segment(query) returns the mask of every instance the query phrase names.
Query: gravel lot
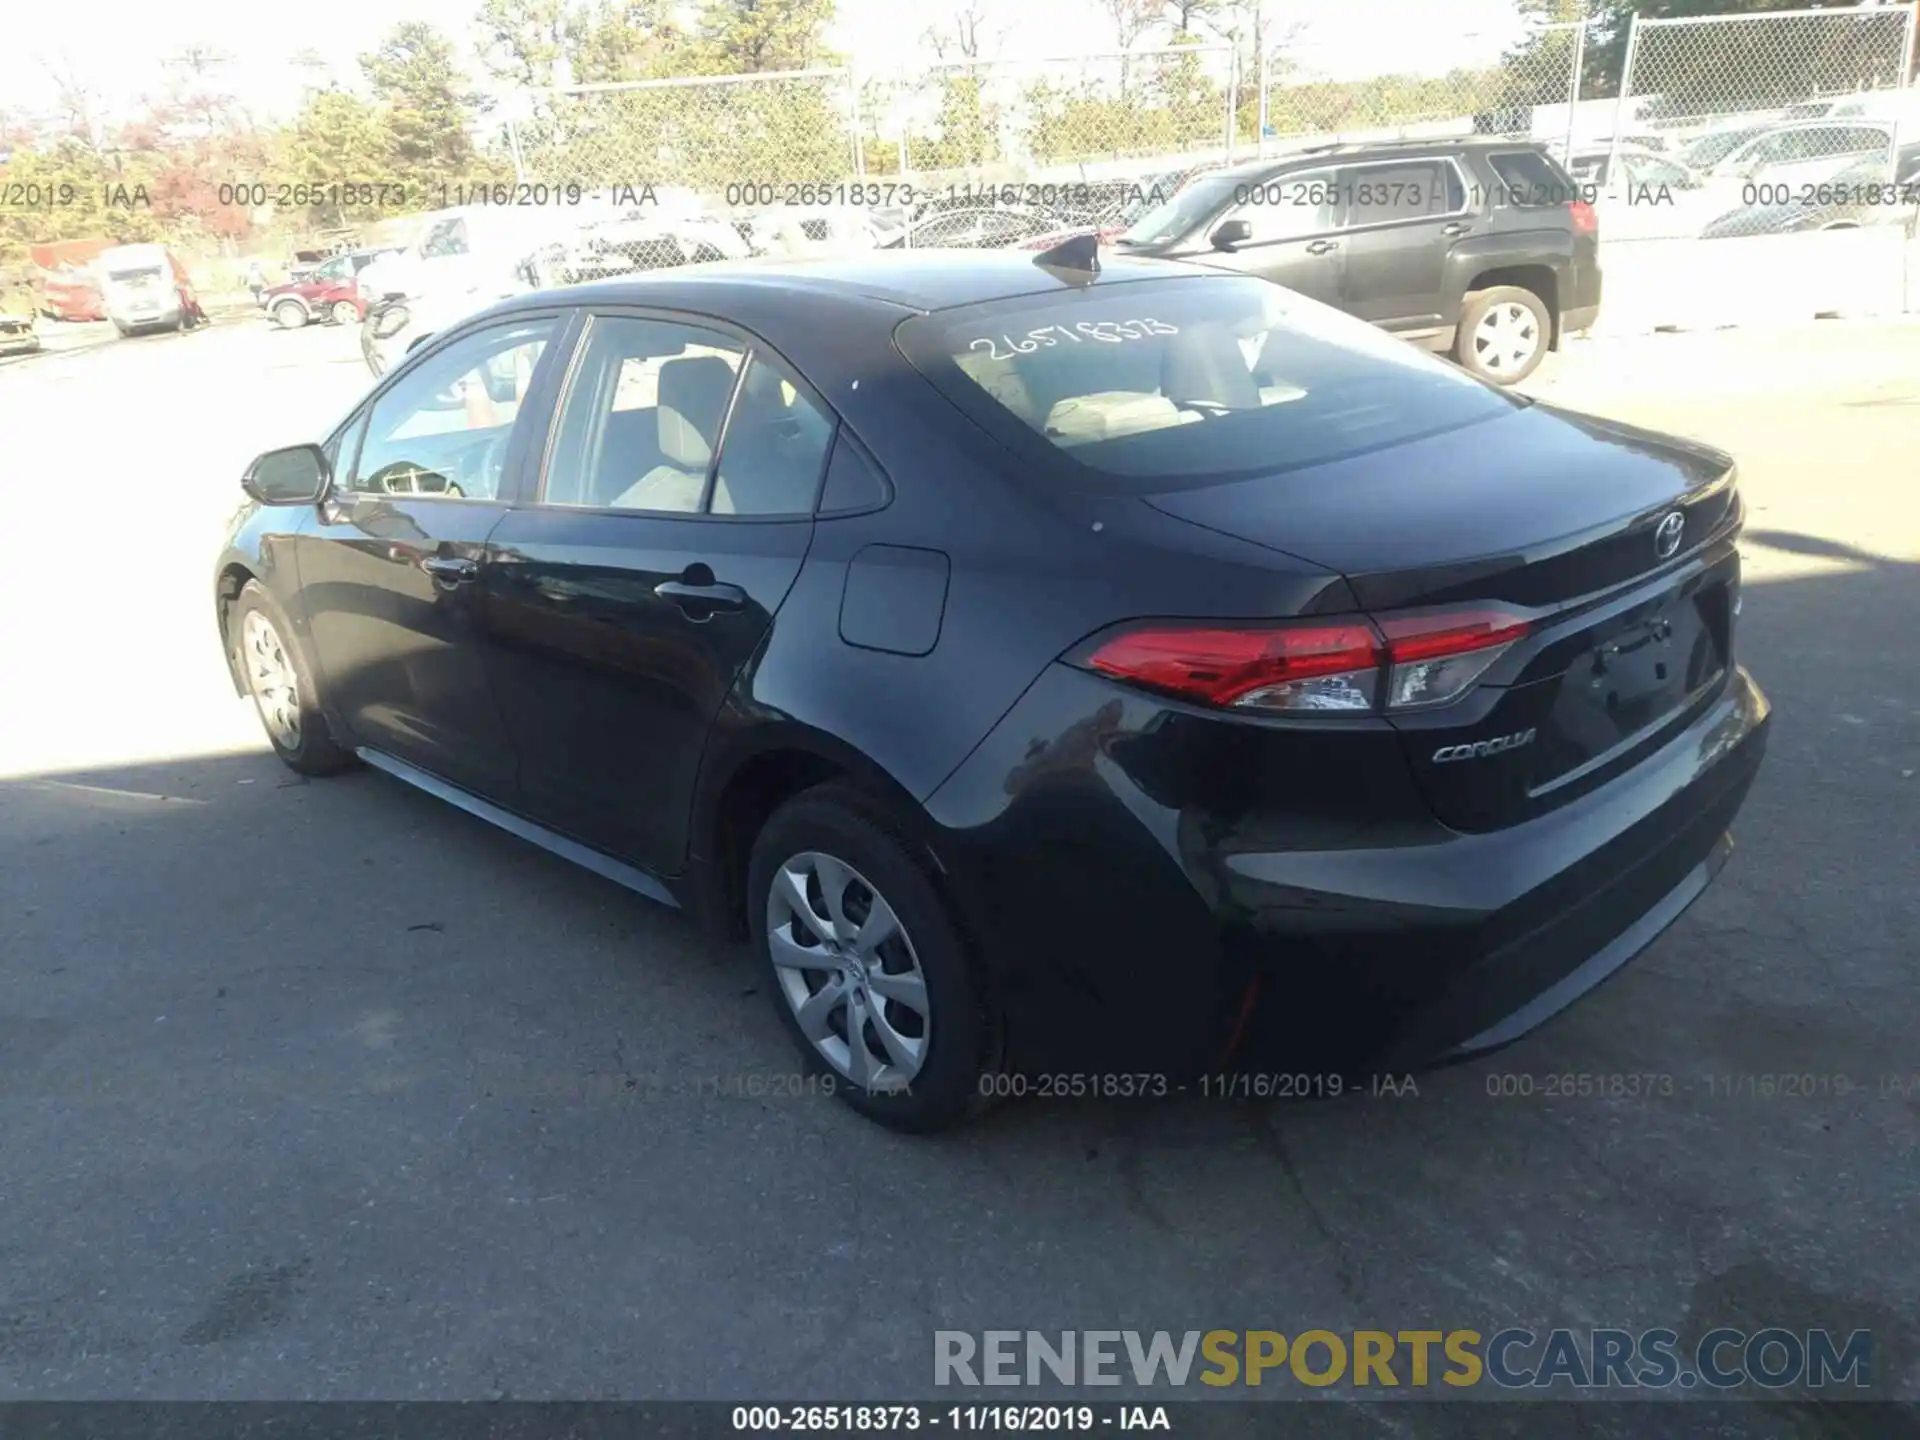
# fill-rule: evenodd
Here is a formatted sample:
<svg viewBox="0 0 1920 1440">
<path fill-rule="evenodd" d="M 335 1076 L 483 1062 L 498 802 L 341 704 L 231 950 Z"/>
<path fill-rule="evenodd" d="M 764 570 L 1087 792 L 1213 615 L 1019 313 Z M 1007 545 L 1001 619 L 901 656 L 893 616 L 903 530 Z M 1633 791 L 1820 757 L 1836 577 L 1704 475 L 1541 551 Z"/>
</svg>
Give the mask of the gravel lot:
<svg viewBox="0 0 1920 1440">
<path fill-rule="evenodd" d="M 1882 1389 L 1920 1390 L 1920 1253 L 1912 1209 L 1920 1090 L 1915 944 L 1920 925 L 1920 326 L 1858 324 L 1577 343 L 1531 387 L 1559 402 L 1698 435 L 1740 455 L 1751 507 L 1742 655 L 1778 706 L 1770 756 L 1721 881 L 1648 955 L 1593 999 L 1496 1059 L 1419 1079 L 1417 1097 L 1304 1104 L 1024 1102 L 933 1142 L 889 1136 L 831 1102 L 701 1095 L 701 1084 L 793 1068 L 751 962 L 704 948 L 679 918 L 373 773 L 307 784 L 279 767 L 226 683 L 209 612 L 208 568 L 245 459 L 266 445 L 318 435 L 367 383 L 351 333 L 237 323 L 9 365 L 0 383 L 0 1397 L 301 1398 L 657 1397 L 871 1399 L 931 1396 L 935 1329 L 1674 1327 L 1872 1328 Z M 1490 1077 L 1670 1074 L 1674 1093 L 1650 1098 L 1491 1098 Z M 1368 1406 L 1367 1429 L 1409 1435 L 1477 1433 L 1460 1406 Z M 1808 1409 L 1766 1418 L 1782 1434 L 1851 1433 L 1846 1417 Z M 1725 1092 L 1780 1074 L 1822 1076 L 1810 1098 Z"/>
</svg>

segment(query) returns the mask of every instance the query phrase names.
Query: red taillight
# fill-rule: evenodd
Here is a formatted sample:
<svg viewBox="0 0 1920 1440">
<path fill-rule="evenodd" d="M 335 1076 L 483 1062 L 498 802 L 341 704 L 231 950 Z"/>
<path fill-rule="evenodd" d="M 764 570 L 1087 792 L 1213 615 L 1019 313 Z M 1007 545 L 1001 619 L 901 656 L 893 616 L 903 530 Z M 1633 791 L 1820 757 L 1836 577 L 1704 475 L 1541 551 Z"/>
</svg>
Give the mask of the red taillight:
<svg viewBox="0 0 1920 1440">
<path fill-rule="evenodd" d="M 1083 663 L 1101 673 L 1207 705 L 1268 712 L 1365 712 L 1425 708 L 1457 700 L 1529 627 L 1528 617 L 1496 606 L 1367 619 L 1356 618 L 1252 628 L 1163 624 L 1129 630 L 1101 644 Z"/>
<path fill-rule="evenodd" d="M 1384 703 L 1389 710 L 1419 709 L 1446 704 L 1462 696 L 1531 626 L 1527 617 L 1499 606 L 1384 617 L 1380 621 L 1391 666 Z"/>
<path fill-rule="evenodd" d="M 1493 646 L 1508 644 L 1525 633 L 1529 623 L 1524 616 L 1500 609 L 1443 612 L 1423 615 L 1381 617 L 1379 623 L 1386 638 L 1389 657 L 1396 665 L 1472 652 Z"/>
<path fill-rule="evenodd" d="M 1254 629 L 1158 626 L 1131 631 L 1106 642 L 1087 661 L 1090 667 L 1112 676 L 1211 705 L 1274 709 L 1371 709 L 1382 652 L 1379 635 L 1363 620 L 1346 621 Z"/>
<path fill-rule="evenodd" d="M 1590 203 L 1577 200 L 1569 203 L 1569 214 L 1575 233 L 1583 235 L 1595 235 L 1598 231 L 1598 216 Z"/>
</svg>

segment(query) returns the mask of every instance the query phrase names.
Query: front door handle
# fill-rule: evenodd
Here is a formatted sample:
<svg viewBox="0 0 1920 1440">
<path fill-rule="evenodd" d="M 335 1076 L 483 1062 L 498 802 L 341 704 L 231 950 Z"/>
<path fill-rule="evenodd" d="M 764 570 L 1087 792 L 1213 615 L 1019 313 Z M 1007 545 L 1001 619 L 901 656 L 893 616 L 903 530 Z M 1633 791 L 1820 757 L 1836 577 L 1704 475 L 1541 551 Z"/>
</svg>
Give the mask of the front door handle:
<svg viewBox="0 0 1920 1440">
<path fill-rule="evenodd" d="M 1472 226 L 1463 222 L 1455 222 L 1444 226 L 1441 232 L 1446 237 L 1456 237 L 1467 233 Z"/>
<path fill-rule="evenodd" d="M 1337 248 L 1337 242 L 1330 240 L 1318 240 L 1309 244 L 1306 248 L 1306 254 L 1317 256 L 1329 253 Z"/>
<path fill-rule="evenodd" d="M 656 586 L 654 592 L 658 596 L 678 605 L 689 618 L 697 621 L 707 619 L 714 611 L 744 609 L 748 594 L 741 587 L 723 582 L 690 583 L 684 580 L 665 581 Z"/>
<path fill-rule="evenodd" d="M 479 567 L 475 561 L 465 558 L 441 556 L 429 556 L 420 561 L 421 567 L 437 582 L 451 586 L 470 582 L 478 576 Z"/>
</svg>

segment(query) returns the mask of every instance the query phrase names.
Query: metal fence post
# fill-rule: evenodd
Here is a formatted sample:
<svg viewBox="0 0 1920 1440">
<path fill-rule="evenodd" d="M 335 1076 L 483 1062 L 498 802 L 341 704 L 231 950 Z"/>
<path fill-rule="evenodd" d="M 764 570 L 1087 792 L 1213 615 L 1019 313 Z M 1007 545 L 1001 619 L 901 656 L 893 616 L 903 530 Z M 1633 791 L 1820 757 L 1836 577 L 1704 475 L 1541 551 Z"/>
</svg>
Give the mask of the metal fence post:
<svg viewBox="0 0 1920 1440">
<path fill-rule="evenodd" d="M 1626 115 L 1626 105 L 1631 95 L 1634 63 L 1639 39 L 1640 16 L 1636 12 L 1630 16 L 1627 40 L 1609 140 L 1608 159 L 1603 186 L 1612 184 Z"/>
<path fill-rule="evenodd" d="M 1237 134 L 1237 113 L 1241 69 L 1237 45 L 1230 54 L 1228 72 L 1225 137 L 1224 138 L 1225 160 L 1232 162 Z"/>
<path fill-rule="evenodd" d="M 1266 144 L 1269 125 L 1269 95 L 1271 75 L 1271 56 L 1266 47 L 1262 46 L 1257 61 L 1256 77 L 1259 88 L 1257 111 L 1258 134 L 1256 138 L 1256 155 L 1262 157 L 1266 155 Z"/>
<path fill-rule="evenodd" d="M 854 174 L 856 179 L 864 179 L 865 173 L 862 117 L 860 109 L 860 87 L 858 73 L 851 66 L 845 71 L 849 90 L 849 123 L 851 131 Z"/>
<path fill-rule="evenodd" d="M 1576 23 L 1568 96 L 1569 112 L 1562 161 L 1570 167 L 1574 155 L 1577 118 L 1583 78 L 1585 39 L 1588 22 L 1583 5 L 1581 18 Z"/>
<path fill-rule="evenodd" d="M 516 184 L 527 184 L 524 158 L 518 134 L 518 121 L 510 114 L 506 119 L 506 128 L 510 152 L 514 170 Z"/>
</svg>

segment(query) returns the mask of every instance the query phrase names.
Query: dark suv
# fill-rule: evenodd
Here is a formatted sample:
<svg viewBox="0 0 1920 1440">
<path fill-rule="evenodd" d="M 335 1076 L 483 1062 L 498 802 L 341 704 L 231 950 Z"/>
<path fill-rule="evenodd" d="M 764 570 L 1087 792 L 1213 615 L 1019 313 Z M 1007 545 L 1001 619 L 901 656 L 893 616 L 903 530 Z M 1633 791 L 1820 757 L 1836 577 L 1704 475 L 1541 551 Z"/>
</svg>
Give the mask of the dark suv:
<svg viewBox="0 0 1920 1440">
<path fill-rule="evenodd" d="M 1529 375 L 1566 332 L 1588 328 L 1597 316 L 1601 295 L 1597 221 L 1588 194 L 1541 147 L 1522 140 L 1462 139 L 1327 145 L 1233 166 L 1198 177 L 1112 242 L 1127 253 L 1192 259 L 1264 277 L 1452 357 L 1483 379 L 1510 385 Z"/>
</svg>

